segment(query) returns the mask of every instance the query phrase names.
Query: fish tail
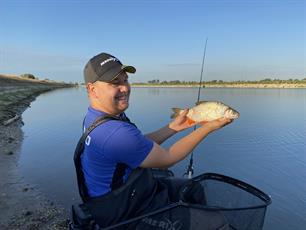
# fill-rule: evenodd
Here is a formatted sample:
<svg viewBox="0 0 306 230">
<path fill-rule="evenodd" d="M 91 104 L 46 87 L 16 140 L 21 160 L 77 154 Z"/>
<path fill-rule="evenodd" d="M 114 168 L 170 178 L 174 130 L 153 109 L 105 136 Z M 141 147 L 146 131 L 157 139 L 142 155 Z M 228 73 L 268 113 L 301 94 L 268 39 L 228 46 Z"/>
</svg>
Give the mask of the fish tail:
<svg viewBox="0 0 306 230">
<path fill-rule="evenodd" d="M 179 115 L 182 110 L 183 109 L 177 108 L 172 108 L 173 114 L 171 115 L 171 119 L 175 118 Z"/>
</svg>

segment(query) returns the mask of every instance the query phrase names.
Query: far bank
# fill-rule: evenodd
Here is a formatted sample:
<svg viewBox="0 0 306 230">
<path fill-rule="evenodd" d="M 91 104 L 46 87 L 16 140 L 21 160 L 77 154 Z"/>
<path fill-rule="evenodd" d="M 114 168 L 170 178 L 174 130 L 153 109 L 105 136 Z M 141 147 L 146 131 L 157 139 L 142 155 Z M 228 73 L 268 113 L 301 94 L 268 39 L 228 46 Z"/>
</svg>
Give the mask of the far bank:
<svg viewBox="0 0 306 230">
<path fill-rule="evenodd" d="M 200 86 L 203 88 L 237 88 L 264 89 L 296 89 L 300 88 L 302 89 L 306 89 L 306 83 L 294 84 L 286 83 L 288 84 L 204 84 Z M 198 88 L 200 85 L 176 84 L 178 85 L 172 84 L 146 84 L 132 83 L 132 87 L 140 87 L 138 88 L 145 87 L 149 87 L 156 88 L 160 87 L 169 88 Z"/>
</svg>

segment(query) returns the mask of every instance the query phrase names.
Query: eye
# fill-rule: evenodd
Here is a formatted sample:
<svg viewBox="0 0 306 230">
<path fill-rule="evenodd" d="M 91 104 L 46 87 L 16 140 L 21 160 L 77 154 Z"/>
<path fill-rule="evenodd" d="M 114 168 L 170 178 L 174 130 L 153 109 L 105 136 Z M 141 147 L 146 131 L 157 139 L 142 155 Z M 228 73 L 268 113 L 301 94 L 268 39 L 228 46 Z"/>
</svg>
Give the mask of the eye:
<svg viewBox="0 0 306 230">
<path fill-rule="evenodd" d="M 128 76 L 121 76 L 115 79 L 111 82 L 110 83 L 115 86 L 124 85 L 128 83 Z"/>
<path fill-rule="evenodd" d="M 118 83 L 114 83 L 116 82 L 110 84 L 112 85 L 112 86 L 117 88 L 118 87 L 121 85 Z"/>
</svg>

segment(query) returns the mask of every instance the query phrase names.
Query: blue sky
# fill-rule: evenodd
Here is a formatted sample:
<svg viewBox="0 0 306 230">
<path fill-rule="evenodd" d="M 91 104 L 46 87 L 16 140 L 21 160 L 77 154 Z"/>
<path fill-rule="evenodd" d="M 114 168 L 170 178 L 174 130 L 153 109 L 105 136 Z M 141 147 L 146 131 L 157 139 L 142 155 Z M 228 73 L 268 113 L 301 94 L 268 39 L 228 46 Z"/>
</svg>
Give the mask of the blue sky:
<svg viewBox="0 0 306 230">
<path fill-rule="evenodd" d="M 267 78 L 278 78 L 283 79 L 296 78 L 301 79 L 306 77 L 306 0 L 240 0 L 156 1 L 107 1 L 37 0 L 27 1 L 1 0 L 0 5 L 0 73 L 18 74 L 32 73 L 41 78 L 78 82 L 83 82 L 83 67 L 90 58 L 100 52 L 109 52 L 126 64 L 134 65 L 137 69 L 136 74 L 130 78 L 132 82 L 141 81 L 145 82 L 152 79 L 168 80 L 199 80 L 205 39 L 208 38 L 203 80 L 257 80 Z"/>
</svg>

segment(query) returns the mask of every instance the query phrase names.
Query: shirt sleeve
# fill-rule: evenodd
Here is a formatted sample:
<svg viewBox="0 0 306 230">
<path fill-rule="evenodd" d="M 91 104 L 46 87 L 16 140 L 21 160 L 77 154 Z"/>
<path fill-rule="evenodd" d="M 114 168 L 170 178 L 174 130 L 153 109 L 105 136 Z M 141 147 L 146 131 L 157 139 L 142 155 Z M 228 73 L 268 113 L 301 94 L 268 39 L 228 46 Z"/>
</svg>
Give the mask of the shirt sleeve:
<svg viewBox="0 0 306 230">
<path fill-rule="evenodd" d="M 110 136 L 104 145 L 104 151 L 111 153 L 111 157 L 117 162 L 125 163 L 131 168 L 135 168 L 139 166 L 151 151 L 153 147 L 153 141 L 149 139 L 141 133 L 141 131 L 134 126 L 128 123 L 124 123 Z"/>
</svg>

